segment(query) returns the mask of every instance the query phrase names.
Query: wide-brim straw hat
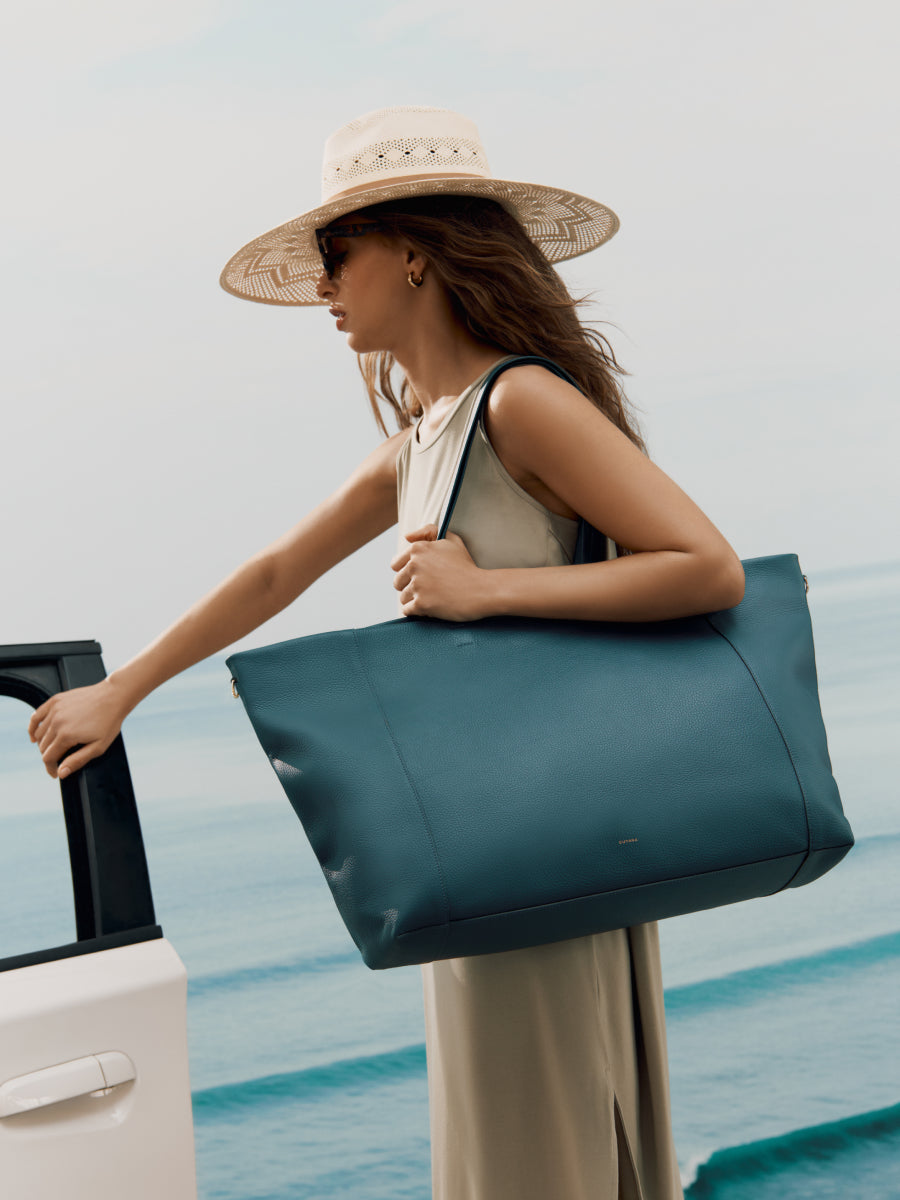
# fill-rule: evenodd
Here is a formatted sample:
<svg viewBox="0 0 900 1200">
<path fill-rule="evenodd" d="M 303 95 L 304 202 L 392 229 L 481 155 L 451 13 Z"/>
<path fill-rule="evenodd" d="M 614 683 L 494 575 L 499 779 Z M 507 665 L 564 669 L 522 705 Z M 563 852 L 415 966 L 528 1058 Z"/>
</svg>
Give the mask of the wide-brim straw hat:
<svg viewBox="0 0 900 1200">
<path fill-rule="evenodd" d="M 603 204 L 567 190 L 530 183 L 500 179 L 493 177 L 475 124 L 450 110 L 410 106 L 379 109 L 349 122 L 330 137 L 325 146 L 321 204 L 249 242 L 230 259 L 219 278 L 223 289 L 241 298 L 274 305 L 308 305 L 326 303 L 315 292 L 323 268 L 314 232 L 338 218 L 372 204 L 396 199 L 432 195 L 482 196 L 495 200 L 515 216 L 552 263 L 582 255 L 609 240 L 619 227 L 618 216 Z"/>
</svg>

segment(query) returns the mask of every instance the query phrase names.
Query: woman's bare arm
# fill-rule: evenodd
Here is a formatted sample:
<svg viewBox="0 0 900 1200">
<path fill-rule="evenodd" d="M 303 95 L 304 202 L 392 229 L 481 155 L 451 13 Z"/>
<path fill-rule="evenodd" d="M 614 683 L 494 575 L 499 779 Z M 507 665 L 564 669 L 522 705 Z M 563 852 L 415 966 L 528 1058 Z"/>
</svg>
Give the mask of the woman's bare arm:
<svg viewBox="0 0 900 1200">
<path fill-rule="evenodd" d="M 52 777 L 63 777 L 104 751 L 116 735 L 126 715 L 156 687 L 188 667 L 235 642 L 281 611 L 324 573 L 396 522 L 396 457 L 406 432 L 386 440 L 365 460 L 344 485 L 281 538 L 242 565 L 141 652 L 99 684 L 57 694 L 33 712 L 28 734 L 37 742 L 47 770 Z M 57 770 L 60 758 L 75 744 L 81 746 Z"/>
<path fill-rule="evenodd" d="M 433 542 L 434 529 L 415 531 L 410 549 L 393 562 L 404 613 L 459 620 L 501 615 L 608 620 L 645 621 L 689 615 L 734 606 L 743 596 L 743 572 L 739 559 L 721 533 L 685 493 L 576 389 L 537 365 L 512 368 L 497 383 L 489 401 L 485 424 L 493 447 L 508 471 L 524 488 L 564 515 L 577 513 L 634 553 L 606 563 L 521 569 L 479 570 L 457 537 Z"/>
</svg>

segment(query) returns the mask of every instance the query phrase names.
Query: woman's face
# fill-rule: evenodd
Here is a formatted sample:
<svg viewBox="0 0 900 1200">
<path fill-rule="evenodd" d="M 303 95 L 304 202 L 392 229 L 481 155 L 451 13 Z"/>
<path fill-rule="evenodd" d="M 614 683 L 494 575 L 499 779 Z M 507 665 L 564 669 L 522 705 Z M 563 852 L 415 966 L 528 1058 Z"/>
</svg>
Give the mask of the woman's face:
<svg viewBox="0 0 900 1200">
<path fill-rule="evenodd" d="M 336 319 L 337 329 L 347 334 L 347 345 L 357 353 L 395 349 L 398 337 L 408 325 L 408 310 L 411 291 L 407 284 L 410 250 L 383 235 L 375 221 L 363 215 L 350 214 L 331 223 L 320 242 L 323 253 L 323 271 L 317 282 L 317 291 L 320 297 L 329 302 L 329 311 Z"/>
</svg>

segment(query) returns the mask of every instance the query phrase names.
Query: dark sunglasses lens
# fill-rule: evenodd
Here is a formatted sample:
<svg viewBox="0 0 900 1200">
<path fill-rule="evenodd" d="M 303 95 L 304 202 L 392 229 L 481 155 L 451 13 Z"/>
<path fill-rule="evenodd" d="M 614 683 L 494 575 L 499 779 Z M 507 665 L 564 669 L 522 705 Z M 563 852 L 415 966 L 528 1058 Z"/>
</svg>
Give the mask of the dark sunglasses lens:
<svg viewBox="0 0 900 1200">
<path fill-rule="evenodd" d="M 316 238 L 323 265 L 324 270 L 328 279 L 333 279 L 337 269 L 344 258 L 344 254 L 334 251 L 331 239 L 335 237 L 361 237 L 374 232 L 381 232 L 383 227 L 376 222 L 361 224 L 353 224 L 333 226 L 329 232 L 316 231 Z"/>
<path fill-rule="evenodd" d="M 317 239 L 318 247 L 322 261 L 324 272 L 329 280 L 333 279 L 337 265 L 336 261 L 336 257 L 333 251 L 330 238 L 326 235 L 317 233 Z"/>
</svg>

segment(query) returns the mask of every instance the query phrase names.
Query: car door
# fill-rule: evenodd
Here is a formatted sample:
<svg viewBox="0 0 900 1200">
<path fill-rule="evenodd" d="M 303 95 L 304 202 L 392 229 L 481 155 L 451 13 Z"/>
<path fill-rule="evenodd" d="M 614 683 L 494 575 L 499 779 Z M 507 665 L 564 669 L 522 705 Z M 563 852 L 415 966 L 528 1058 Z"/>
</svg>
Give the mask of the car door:
<svg viewBox="0 0 900 1200">
<path fill-rule="evenodd" d="M 0 1194 L 38 1200 L 196 1200 L 194 1150 L 186 1036 L 186 971 L 156 922 L 146 859 L 124 745 L 120 736 L 105 754 L 60 784 L 74 895 L 76 941 L 0 959 Z M 104 678 L 100 646 L 95 641 L 0 647 L 0 692 L 36 707 L 55 692 Z"/>
</svg>

